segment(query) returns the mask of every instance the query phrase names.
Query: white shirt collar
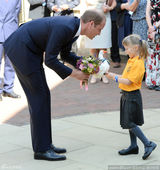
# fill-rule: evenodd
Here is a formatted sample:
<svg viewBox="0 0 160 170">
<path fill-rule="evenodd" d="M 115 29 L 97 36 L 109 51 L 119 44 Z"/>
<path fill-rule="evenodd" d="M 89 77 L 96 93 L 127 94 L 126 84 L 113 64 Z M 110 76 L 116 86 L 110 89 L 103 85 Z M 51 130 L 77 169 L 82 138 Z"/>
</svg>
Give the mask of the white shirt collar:
<svg viewBox="0 0 160 170">
<path fill-rule="evenodd" d="M 77 32 L 74 37 L 80 36 L 81 28 L 81 24 L 80 22 L 79 28 Z"/>
</svg>

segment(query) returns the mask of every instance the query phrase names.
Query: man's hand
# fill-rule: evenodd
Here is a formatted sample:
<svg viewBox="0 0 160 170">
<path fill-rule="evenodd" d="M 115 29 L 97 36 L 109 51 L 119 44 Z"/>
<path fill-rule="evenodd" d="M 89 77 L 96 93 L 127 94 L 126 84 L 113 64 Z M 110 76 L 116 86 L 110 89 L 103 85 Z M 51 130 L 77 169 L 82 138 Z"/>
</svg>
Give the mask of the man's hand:
<svg viewBox="0 0 160 170">
<path fill-rule="evenodd" d="M 80 71 L 75 69 L 76 70 L 73 70 L 70 76 L 79 80 L 82 80 L 84 82 L 88 82 L 89 76 L 91 75 L 87 74 L 86 74 Z"/>
</svg>

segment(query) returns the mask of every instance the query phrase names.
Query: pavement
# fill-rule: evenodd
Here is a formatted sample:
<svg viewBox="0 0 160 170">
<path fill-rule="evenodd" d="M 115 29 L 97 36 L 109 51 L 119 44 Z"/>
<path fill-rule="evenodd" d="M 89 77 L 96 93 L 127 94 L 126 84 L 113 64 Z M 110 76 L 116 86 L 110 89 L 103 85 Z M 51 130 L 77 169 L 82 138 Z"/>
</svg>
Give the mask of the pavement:
<svg viewBox="0 0 160 170">
<path fill-rule="evenodd" d="M 142 130 L 149 139 L 157 143 L 157 147 L 155 150 L 147 160 L 142 160 L 144 149 L 142 143 L 138 140 L 140 151 L 138 155 L 122 156 L 118 155 L 118 150 L 125 148 L 129 146 L 129 136 L 127 130 L 122 130 L 119 124 L 119 109 L 120 91 L 117 85 L 114 81 L 110 80 L 109 84 L 104 84 L 99 81 L 95 85 L 89 84 L 89 91 L 86 91 L 79 88 L 79 82 L 71 78 L 62 81 L 52 70 L 45 68 L 48 83 L 51 90 L 52 104 L 52 135 L 54 144 L 59 147 L 65 147 L 67 150 L 67 161 L 52 162 L 36 160 L 33 159 L 33 154 L 30 133 L 29 116 L 26 98 L 16 76 L 15 85 L 15 92 L 21 93 L 21 99 L 11 99 L 6 96 L 0 104 L 0 170 L 36 170 L 89 170 L 160 170 L 160 154 L 159 150 L 160 140 L 160 115 L 159 92 L 147 90 L 143 81 L 142 90 L 141 90 L 143 99 L 145 123 L 142 127 Z M 125 65 L 126 58 L 123 55 L 121 67 L 117 69 L 113 68 L 113 63 L 111 63 L 111 71 L 121 73 Z M 79 52 L 84 53 L 84 51 Z"/>
</svg>

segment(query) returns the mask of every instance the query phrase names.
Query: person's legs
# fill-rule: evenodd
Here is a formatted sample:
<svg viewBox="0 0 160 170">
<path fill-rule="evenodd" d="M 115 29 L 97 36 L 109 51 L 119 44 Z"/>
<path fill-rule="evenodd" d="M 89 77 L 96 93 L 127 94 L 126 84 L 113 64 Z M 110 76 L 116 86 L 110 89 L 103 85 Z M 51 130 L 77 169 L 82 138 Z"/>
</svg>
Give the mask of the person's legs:
<svg viewBox="0 0 160 170">
<path fill-rule="evenodd" d="M 130 137 L 131 143 L 130 147 L 133 148 L 137 147 L 137 138 L 131 130 L 129 130 Z"/>
<path fill-rule="evenodd" d="M 51 130 L 51 121 L 50 102 L 50 94 L 46 81 L 43 68 L 27 76 L 23 75 L 17 71 L 16 71 L 21 84 L 25 92 L 28 102 L 30 114 L 31 130 L 32 140 L 32 144 L 34 152 L 43 152 L 50 149 L 51 143 L 52 145 Z"/>
<path fill-rule="evenodd" d="M 3 92 L 3 96 L 5 97 L 20 98 L 20 95 L 17 95 L 16 92 L 15 94 L 13 90 L 15 77 L 15 71 L 7 55 L 5 53 L 4 56 L 4 79 Z"/>
<path fill-rule="evenodd" d="M 111 58 L 114 63 L 114 66 L 115 68 L 120 67 L 120 61 L 121 61 L 119 53 L 118 38 L 118 29 L 116 23 L 116 21 L 112 21 L 112 41 L 111 54 Z"/>
<path fill-rule="evenodd" d="M 139 127 L 137 126 L 131 129 L 131 131 L 141 140 L 144 145 L 144 146 L 148 146 L 150 142 L 146 137 Z"/>
<path fill-rule="evenodd" d="M 3 52 L 3 47 L 1 43 L 0 44 L 0 71 L 1 69 L 2 60 Z M 1 95 L 3 91 L 2 84 L 2 80 L 0 78 L 0 102 L 2 100 L 2 96 Z"/>
<path fill-rule="evenodd" d="M 91 49 L 90 52 L 91 55 L 97 57 L 98 59 L 99 50 L 97 49 Z M 90 83 L 94 84 L 95 82 L 96 84 L 97 78 L 93 75 L 92 75 L 90 81 Z"/>
<path fill-rule="evenodd" d="M 90 52 L 90 54 L 96 57 L 98 57 L 99 51 L 101 50 L 97 49 L 91 49 Z"/>
<path fill-rule="evenodd" d="M 4 65 L 4 87 L 3 91 L 7 92 L 9 93 L 13 91 L 14 82 L 15 76 L 15 72 L 13 67 L 7 55 L 5 53 L 4 62 L 5 62 Z"/>
<path fill-rule="evenodd" d="M 149 156 L 156 147 L 157 145 L 153 142 L 148 140 L 147 138 L 142 131 L 138 126 L 135 127 L 130 130 L 141 140 L 144 145 L 145 149 L 145 152 L 142 158 L 145 159 L 149 157 Z"/>
<path fill-rule="evenodd" d="M 51 123 L 51 118 L 50 97 L 50 93 L 46 80 L 43 68 L 35 72 L 30 74 L 31 75 L 26 76 L 22 74 L 16 69 L 15 68 L 18 77 L 25 93 L 27 98 L 30 115 L 31 129 L 32 145 L 34 153 L 34 159 L 56 161 L 64 160 L 67 158 L 63 155 L 58 155 L 55 153 L 65 153 L 66 149 L 57 148 L 53 145 L 52 144 Z"/>
</svg>

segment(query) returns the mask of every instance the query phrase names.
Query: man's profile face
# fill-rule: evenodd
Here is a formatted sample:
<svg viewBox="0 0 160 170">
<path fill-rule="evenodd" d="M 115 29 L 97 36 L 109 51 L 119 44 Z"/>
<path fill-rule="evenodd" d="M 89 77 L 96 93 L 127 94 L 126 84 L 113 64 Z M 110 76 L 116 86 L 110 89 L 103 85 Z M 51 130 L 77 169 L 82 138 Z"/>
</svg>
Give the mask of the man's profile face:
<svg viewBox="0 0 160 170">
<path fill-rule="evenodd" d="M 95 25 L 94 21 L 90 21 L 88 24 L 88 27 L 86 35 L 89 39 L 93 39 L 95 36 L 100 35 L 101 31 L 104 27 L 106 22 L 106 20 L 104 20 L 100 23 L 102 24 L 96 25 Z"/>
</svg>

